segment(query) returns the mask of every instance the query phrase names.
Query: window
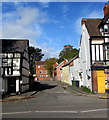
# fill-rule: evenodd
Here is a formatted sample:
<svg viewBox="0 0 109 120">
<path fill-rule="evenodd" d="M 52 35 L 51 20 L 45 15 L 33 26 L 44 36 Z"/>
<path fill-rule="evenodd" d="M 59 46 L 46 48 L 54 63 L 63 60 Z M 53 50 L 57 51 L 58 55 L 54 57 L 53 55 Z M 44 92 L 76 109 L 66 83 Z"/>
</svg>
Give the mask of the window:
<svg viewBox="0 0 109 120">
<path fill-rule="evenodd" d="M 43 75 L 40 75 L 40 77 L 43 77 Z"/>
<path fill-rule="evenodd" d="M 5 68 L 8 64 L 6 63 L 8 63 L 8 59 L 2 59 L 3 65 Z"/>
<path fill-rule="evenodd" d="M 7 57 L 7 53 L 2 53 L 2 58 L 6 58 Z"/>
<path fill-rule="evenodd" d="M 8 66 L 12 66 L 12 59 L 8 59 Z"/>
<path fill-rule="evenodd" d="M 45 70 L 45 74 L 47 74 L 47 70 Z"/>
<path fill-rule="evenodd" d="M 109 46 L 107 46 L 107 60 L 109 60 Z"/>
<path fill-rule="evenodd" d="M 48 75 L 45 76 L 48 77 Z"/>
<path fill-rule="evenodd" d="M 13 71 L 19 71 L 20 68 L 17 66 L 15 67 L 13 67 Z"/>
<path fill-rule="evenodd" d="M 40 70 L 40 75 L 42 72 L 42 70 Z"/>
<path fill-rule="evenodd" d="M 13 66 L 20 66 L 20 59 L 13 59 Z"/>
<path fill-rule="evenodd" d="M 37 67 L 40 68 L 40 66 Z"/>
<path fill-rule="evenodd" d="M 62 68 L 59 69 L 62 70 Z"/>
<path fill-rule="evenodd" d="M 8 73 L 10 76 L 12 73 L 11 68 L 8 68 L 9 72 Z"/>
<path fill-rule="evenodd" d="M 8 53 L 8 58 L 12 58 L 13 56 L 13 54 L 12 53 Z"/>
<path fill-rule="evenodd" d="M 20 58 L 20 53 L 16 53 L 15 52 L 14 57 L 19 58 Z"/>
<path fill-rule="evenodd" d="M 106 60 L 109 60 L 109 45 L 107 45 L 106 44 L 105 49 Z"/>
<path fill-rule="evenodd" d="M 104 32 L 107 33 L 108 31 L 108 25 L 104 25 Z"/>
</svg>

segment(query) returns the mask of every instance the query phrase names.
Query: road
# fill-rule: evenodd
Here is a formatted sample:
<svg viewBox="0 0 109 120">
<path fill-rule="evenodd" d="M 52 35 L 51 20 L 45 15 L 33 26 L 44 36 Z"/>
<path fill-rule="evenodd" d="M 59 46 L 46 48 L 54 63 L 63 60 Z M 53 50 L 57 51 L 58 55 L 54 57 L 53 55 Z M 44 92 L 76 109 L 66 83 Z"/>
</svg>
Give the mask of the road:
<svg viewBox="0 0 109 120">
<path fill-rule="evenodd" d="M 107 100 L 105 99 L 98 99 L 100 98 L 89 96 L 91 97 L 85 96 L 80 96 L 73 92 L 72 90 L 63 88 L 64 84 L 58 81 L 41 81 L 41 84 L 46 84 L 42 86 L 45 88 L 34 95 L 34 98 L 11 102 L 5 102 L 2 104 L 3 114 L 3 118 L 107 118 Z"/>
</svg>

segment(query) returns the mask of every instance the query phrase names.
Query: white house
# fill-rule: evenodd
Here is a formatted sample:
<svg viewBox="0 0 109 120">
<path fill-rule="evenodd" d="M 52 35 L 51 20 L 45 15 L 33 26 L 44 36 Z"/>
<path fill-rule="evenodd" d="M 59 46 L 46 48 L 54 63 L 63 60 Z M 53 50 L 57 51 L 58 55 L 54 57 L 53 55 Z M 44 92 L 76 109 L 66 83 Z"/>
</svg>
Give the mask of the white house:
<svg viewBox="0 0 109 120">
<path fill-rule="evenodd" d="M 108 76 L 106 70 L 109 69 L 109 5 L 105 4 L 104 9 L 104 18 L 102 19 L 82 19 L 82 34 L 80 44 L 80 50 L 79 54 L 80 64 L 80 72 L 83 83 L 83 86 L 85 86 L 92 90 L 92 91 L 100 93 L 104 93 L 107 88 L 106 88 L 105 84 L 107 80 L 106 76 Z"/>
<path fill-rule="evenodd" d="M 62 82 L 64 82 L 70 85 L 73 85 L 71 84 L 76 83 L 77 88 L 78 87 L 81 86 L 81 82 L 79 74 L 79 60 L 78 56 L 76 56 L 70 60 L 64 65 L 62 67 Z"/>
<path fill-rule="evenodd" d="M 4 39 L 0 40 L 2 41 L 2 53 L 0 53 L 0 61 L 2 61 L 1 67 L 2 77 L 2 90 L 3 94 L 8 93 L 15 93 L 17 94 L 25 91 L 29 89 L 29 57 L 28 53 L 29 41 L 27 40 L 19 40 Z"/>
<path fill-rule="evenodd" d="M 80 74 L 80 63 L 79 58 L 77 55 L 74 60 L 73 58 L 73 64 L 74 65 L 70 66 L 70 80 L 72 81 L 72 85 L 74 82 L 76 85 L 76 87 L 81 87 L 83 85 L 82 80 Z"/>
</svg>

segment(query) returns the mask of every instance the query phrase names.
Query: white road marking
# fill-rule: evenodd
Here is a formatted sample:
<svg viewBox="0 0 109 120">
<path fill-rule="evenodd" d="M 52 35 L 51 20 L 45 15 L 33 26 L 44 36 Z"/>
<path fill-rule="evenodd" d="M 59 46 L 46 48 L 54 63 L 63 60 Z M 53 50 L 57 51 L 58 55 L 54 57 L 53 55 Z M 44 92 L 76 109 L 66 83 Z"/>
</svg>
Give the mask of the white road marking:
<svg viewBox="0 0 109 120">
<path fill-rule="evenodd" d="M 109 109 L 104 108 L 106 109 L 97 109 L 93 110 L 81 111 L 80 113 L 92 112 L 99 111 L 104 111 Z"/>
<path fill-rule="evenodd" d="M 36 111 L 34 112 L 41 113 L 78 113 L 78 111 Z"/>
<path fill-rule="evenodd" d="M 11 114 L 22 114 L 27 113 L 31 113 L 33 111 L 24 111 L 22 112 L 17 112 L 5 113 L 0 113 L 0 114 L 4 115 Z"/>
<path fill-rule="evenodd" d="M 85 113 L 90 112 L 103 111 L 109 110 L 109 109 L 105 108 L 103 109 L 96 109 L 92 110 L 80 111 L 81 112 L 77 111 L 30 111 L 16 112 L 4 113 L 0 113 L 0 114 L 4 115 L 15 114 L 22 114 L 35 112 L 38 113 Z"/>
</svg>

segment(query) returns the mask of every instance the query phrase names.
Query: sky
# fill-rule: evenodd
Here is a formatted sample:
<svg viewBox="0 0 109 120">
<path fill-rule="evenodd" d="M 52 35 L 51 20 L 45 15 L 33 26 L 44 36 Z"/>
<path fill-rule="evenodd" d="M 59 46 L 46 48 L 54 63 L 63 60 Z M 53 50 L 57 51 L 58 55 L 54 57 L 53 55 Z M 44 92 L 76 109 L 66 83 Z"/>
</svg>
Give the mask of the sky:
<svg viewBox="0 0 109 120">
<path fill-rule="evenodd" d="M 79 49 L 79 43 L 81 35 L 81 22 L 82 18 L 103 18 L 103 8 L 105 3 L 103 2 L 2 2 L 2 38 L 7 38 L 24 39 L 28 39 L 30 43 L 29 42 L 30 46 L 34 46 L 36 48 L 40 48 L 45 55 L 44 54 L 43 60 L 47 59 L 48 58 L 54 57 L 58 58 L 60 52 L 63 48 L 64 45 L 71 45 L 75 48 Z"/>
</svg>

